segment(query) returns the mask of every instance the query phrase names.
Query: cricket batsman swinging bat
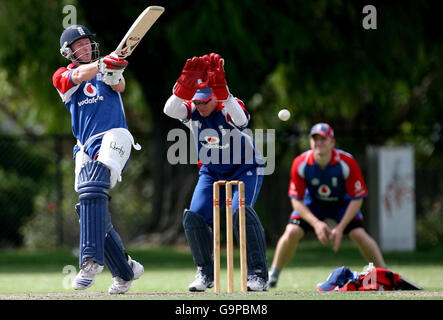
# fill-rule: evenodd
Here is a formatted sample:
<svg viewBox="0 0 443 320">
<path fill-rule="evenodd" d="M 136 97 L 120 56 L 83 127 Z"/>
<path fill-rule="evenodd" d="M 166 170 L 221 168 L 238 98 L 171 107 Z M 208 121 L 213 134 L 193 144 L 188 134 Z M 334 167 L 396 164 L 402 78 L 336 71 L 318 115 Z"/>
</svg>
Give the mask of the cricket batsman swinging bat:
<svg viewBox="0 0 443 320">
<path fill-rule="evenodd" d="M 124 59 L 131 55 L 135 48 L 140 42 L 146 33 L 152 26 L 164 11 L 165 9 L 160 6 L 149 6 L 143 11 L 132 25 L 128 31 L 119 44 L 114 52 L 120 59 Z"/>
</svg>

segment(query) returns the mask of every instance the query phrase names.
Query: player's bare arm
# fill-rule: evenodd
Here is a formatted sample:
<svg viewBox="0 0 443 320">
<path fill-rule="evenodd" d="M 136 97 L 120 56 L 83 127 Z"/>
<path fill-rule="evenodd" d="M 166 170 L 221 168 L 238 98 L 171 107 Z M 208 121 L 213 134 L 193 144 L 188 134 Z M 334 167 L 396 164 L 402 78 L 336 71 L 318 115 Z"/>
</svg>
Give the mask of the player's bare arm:
<svg viewBox="0 0 443 320">
<path fill-rule="evenodd" d="M 90 63 L 81 65 L 75 69 L 73 71 L 71 75 L 71 79 L 75 84 L 79 84 L 83 82 L 88 81 L 95 77 L 95 75 L 99 72 L 98 65 L 99 61 L 97 61 Z"/>
<path fill-rule="evenodd" d="M 327 245 L 329 240 L 329 235 L 331 231 L 326 223 L 318 219 L 303 202 L 303 201 L 291 198 L 291 202 L 293 209 L 297 211 L 301 217 L 313 227 L 317 236 L 319 240 L 323 245 Z"/>
<path fill-rule="evenodd" d="M 343 237 L 343 233 L 346 227 L 352 220 L 361 207 L 363 202 L 363 198 L 351 200 L 348 206 L 342 219 L 332 230 L 330 235 L 330 239 L 334 241 L 333 248 L 334 252 L 338 252 L 342 237 Z"/>
<path fill-rule="evenodd" d="M 113 90 L 121 93 L 125 91 L 126 84 L 125 81 L 124 77 L 122 76 L 119 83 L 115 85 L 111 85 L 111 87 Z"/>
</svg>

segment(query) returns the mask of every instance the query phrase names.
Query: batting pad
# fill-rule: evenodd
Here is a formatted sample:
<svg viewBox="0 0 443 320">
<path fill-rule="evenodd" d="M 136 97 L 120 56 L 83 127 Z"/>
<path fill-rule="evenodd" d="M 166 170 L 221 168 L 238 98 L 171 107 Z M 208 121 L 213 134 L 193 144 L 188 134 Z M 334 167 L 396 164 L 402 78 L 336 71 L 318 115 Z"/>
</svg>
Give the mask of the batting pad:
<svg viewBox="0 0 443 320">
<path fill-rule="evenodd" d="M 201 269 L 203 274 L 207 276 L 212 280 L 213 278 L 213 261 L 212 257 L 213 245 L 213 241 L 212 234 L 207 224 L 201 215 L 189 210 L 185 210 L 183 214 L 183 225 L 186 237 L 191 250 L 195 266 Z"/>
<path fill-rule="evenodd" d="M 113 277 L 119 277 L 125 281 L 129 281 L 133 279 L 134 275 L 132 268 L 128 262 L 128 257 L 122 243 L 121 239 L 119 235 L 113 227 L 105 236 L 104 249 L 104 260 L 107 267 L 111 273 Z"/>
<path fill-rule="evenodd" d="M 104 260 L 105 264 L 110 271 L 113 277 L 117 276 L 127 281 L 131 280 L 134 276 L 132 268 L 128 262 L 128 256 L 124 248 L 123 244 L 119 235 L 112 225 L 110 221 L 110 217 L 109 212 L 105 219 L 106 232 L 104 246 Z M 80 218 L 80 203 L 75 204 L 75 210 Z"/>
<path fill-rule="evenodd" d="M 78 183 L 78 189 L 80 205 L 80 246 L 79 265 L 81 267 L 86 259 L 91 258 L 100 265 L 104 265 L 104 250 L 105 228 L 105 219 L 108 208 L 108 193 L 110 185 L 110 176 L 109 169 L 102 163 L 98 161 L 90 161 L 84 164 L 80 171 Z"/>
<path fill-rule="evenodd" d="M 266 280 L 268 280 L 268 272 L 266 252 L 266 243 L 264 230 L 258 216 L 252 207 L 248 206 L 245 206 L 246 234 L 246 249 L 247 255 L 248 275 L 258 275 L 262 277 Z M 234 214 L 233 220 L 234 224 L 234 232 L 238 241 L 239 239 L 239 209 L 237 209 Z"/>
</svg>

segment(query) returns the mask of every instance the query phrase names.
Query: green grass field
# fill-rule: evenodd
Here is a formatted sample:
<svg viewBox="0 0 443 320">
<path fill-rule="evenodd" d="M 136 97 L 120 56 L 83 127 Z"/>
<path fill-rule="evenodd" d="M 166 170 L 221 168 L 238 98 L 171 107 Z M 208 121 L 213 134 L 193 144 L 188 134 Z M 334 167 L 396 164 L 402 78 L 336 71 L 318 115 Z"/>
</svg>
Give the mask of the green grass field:
<svg viewBox="0 0 443 320">
<path fill-rule="evenodd" d="M 361 271 L 366 264 L 353 243 L 344 241 L 338 254 L 334 254 L 330 248 L 321 246 L 318 242 L 306 240 L 300 243 L 298 251 L 288 267 L 282 271 L 278 287 L 267 292 L 243 294 L 239 292 L 239 278 L 238 255 L 235 260 L 236 269 L 235 288 L 238 293 L 230 294 L 223 293 L 215 294 L 212 289 L 204 293 L 190 293 L 187 289 L 188 284 L 193 280 L 195 273 L 191 256 L 187 248 L 128 248 L 129 254 L 144 265 L 146 271 L 141 278 L 133 283 L 131 290 L 126 295 L 113 296 L 107 295 L 107 289 L 112 281 L 110 273 L 106 270 L 98 276 L 93 288 L 80 292 L 70 289 L 70 282 L 78 270 L 77 259 L 70 249 L 44 251 L 0 250 L 0 299 L 18 299 L 22 300 L 33 299 L 98 299 L 102 300 L 115 299 L 126 299 L 141 300 L 145 299 L 190 300 L 215 300 L 219 299 L 252 300 L 353 300 L 362 299 L 366 300 L 443 299 L 443 246 L 419 248 L 414 252 L 400 252 L 384 253 L 385 259 L 390 269 L 424 287 L 425 291 L 365 292 L 353 292 L 341 293 L 337 292 L 323 293 L 316 291 L 316 284 L 325 280 L 334 268 L 344 265 L 349 266 L 352 271 Z M 225 256 L 222 256 L 222 290 L 226 290 Z M 273 251 L 268 250 L 268 261 L 272 261 Z"/>
</svg>

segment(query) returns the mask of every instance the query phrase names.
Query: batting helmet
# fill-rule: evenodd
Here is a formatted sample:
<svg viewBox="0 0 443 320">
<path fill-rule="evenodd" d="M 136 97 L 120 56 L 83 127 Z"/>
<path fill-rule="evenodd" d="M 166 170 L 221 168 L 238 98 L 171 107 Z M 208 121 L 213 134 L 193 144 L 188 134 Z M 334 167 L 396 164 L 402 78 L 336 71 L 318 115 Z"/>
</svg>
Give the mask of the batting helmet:
<svg viewBox="0 0 443 320">
<path fill-rule="evenodd" d="M 60 51 L 61 55 L 68 59 L 75 59 L 78 61 L 74 56 L 74 52 L 72 51 L 71 46 L 74 42 L 80 39 L 87 38 L 91 39 L 91 44 L 93 47 L 93 53 L 98 57 L 98 44 L 93 40 L 95 35 L 90 32 L 85 26 L 79 25 L 72 25 L 64 30 L 60 38 Z"/>
</svg>

